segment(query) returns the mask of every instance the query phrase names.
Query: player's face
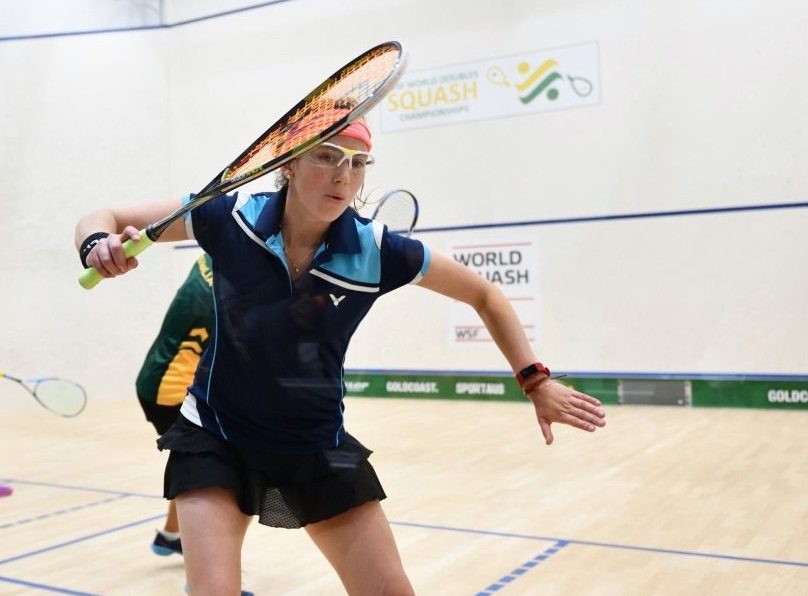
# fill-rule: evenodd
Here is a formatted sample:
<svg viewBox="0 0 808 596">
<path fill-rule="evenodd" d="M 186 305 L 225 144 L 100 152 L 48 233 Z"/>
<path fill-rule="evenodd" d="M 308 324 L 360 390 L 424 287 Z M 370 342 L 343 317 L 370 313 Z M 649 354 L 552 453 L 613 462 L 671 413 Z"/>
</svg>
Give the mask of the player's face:
<svg viewBox="0 0 808 596">
<path fill-rule="evenodd" d="M 324 144 L 317 146 L 289 164 L 287 172 L 289 179 L 289 199 L 297 202 L 311 219 L 321 222 L 331 222 L 338 218 L 350 204 L 364 183 L 366 168 L 372 161 L 363 142 L 353 138 L 337 135 Z"/>
</svg>

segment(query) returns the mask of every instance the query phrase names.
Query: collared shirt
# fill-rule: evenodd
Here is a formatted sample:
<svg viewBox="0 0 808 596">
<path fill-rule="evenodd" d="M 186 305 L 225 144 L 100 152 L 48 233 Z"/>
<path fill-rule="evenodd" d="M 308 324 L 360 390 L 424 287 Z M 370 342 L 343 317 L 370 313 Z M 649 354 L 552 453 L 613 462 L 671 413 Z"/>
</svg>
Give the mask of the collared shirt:
<svg viewBox="0 0 808 596">
<path fill-rule="evenodd" d="M 307 272 L 292 280 L 284 252 L 280 227 L 286 198 L 284 192 L 223 196 L 192 210 L 185 220 L 188 232 L 212 258 L 215 302 L 215 323 L 211 338 L 182 409 L 183 416 L 237 445 L 283 453 L 309 453 L 337 447 L 344 437 L 343 416 L 343 363 L 351 336 L 378 297 L 401 286 L 419 281 L 429 268 L 429 251 L 421 242 L 391 233 L 377 222 L 360 217 L 353 209 L 347 209 L 330 227 Z"/>
</svg>

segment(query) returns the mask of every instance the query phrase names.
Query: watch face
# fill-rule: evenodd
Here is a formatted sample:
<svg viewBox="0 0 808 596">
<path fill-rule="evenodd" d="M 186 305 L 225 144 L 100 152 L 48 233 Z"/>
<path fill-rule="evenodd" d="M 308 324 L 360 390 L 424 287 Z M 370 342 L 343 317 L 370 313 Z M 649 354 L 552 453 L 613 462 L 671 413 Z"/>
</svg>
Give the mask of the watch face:
<svg viewBox="0 0 808 596">
<path fill-rule="evenodd" d="M 543 365 L 539 363 L 534 363 L 520 371 L 519 375 L 525 380 L 533 376 L 538 373 L 542 373 L 549 376 L 549 370 Z"/>
</svg>

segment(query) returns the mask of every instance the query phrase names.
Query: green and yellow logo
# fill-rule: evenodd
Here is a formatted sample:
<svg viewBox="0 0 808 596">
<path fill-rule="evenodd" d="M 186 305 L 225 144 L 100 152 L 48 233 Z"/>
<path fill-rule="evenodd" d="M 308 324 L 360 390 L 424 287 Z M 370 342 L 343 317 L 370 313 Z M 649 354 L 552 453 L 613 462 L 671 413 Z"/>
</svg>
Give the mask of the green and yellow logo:
<svg viewBox="0 0 808 596">
<path fill-rule="evenodd" d="M 559 63 L 554 59 L 550 58 L 545 60 L 534 69 L 528 61 L 520 61 L 516 68 L 517 73 L 521 80 L 513 84 L 501 67 L 496 65 L 490 67 L 486 74 L 487 80 L 495 85 L 512 88 L 516 91 L 520 102 L 527 105 L 543 95 L 549 101 L 555 101 L 561 94 L 559 88 L 566 83 L 574 93 L 580 97 L 585 97 L 592 93 L 593 87 L 592 83 L 583 77 L 564 75 L 558 70 Z"/>
</svg>

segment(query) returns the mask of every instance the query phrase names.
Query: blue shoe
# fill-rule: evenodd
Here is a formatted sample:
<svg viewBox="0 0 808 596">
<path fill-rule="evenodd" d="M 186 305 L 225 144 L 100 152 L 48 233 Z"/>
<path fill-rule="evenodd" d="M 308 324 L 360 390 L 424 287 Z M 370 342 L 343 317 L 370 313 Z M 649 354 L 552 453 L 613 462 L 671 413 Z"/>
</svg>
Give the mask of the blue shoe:
<svg viewBox="0 0 808 596">
<path fill-rule="evenodd" d="M 168 556 L 172 554 L 176 554 L 183 555 L 181 541 L 179 538 L 172 540 L 165 537 L 162 533 L 158 531 L 153 542 L 150 546 L 151 550 L 156 554 L 160 556 Z"/>
</svg>

